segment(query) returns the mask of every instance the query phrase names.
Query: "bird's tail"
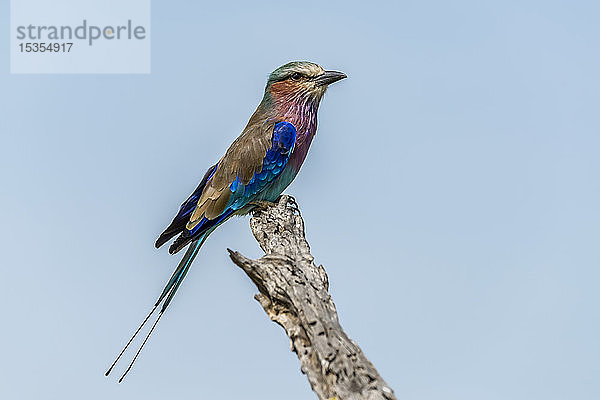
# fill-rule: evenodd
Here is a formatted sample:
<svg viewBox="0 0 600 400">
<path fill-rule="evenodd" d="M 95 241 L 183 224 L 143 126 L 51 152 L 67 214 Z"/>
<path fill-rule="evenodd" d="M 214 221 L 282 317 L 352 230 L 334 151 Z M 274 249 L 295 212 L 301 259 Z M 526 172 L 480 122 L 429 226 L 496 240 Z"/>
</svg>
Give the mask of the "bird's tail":
<svg viewBox="0 0 600 400">
<path fill-rule="evenodd" d="M 181 260 L 173 274 L 163 290 L 154 307 L 158 307 L 164 298 L 164 302 L 161 309 L 161 313 L 165 311 L 175 294 L 188 271 L 192 263 L 206 239 L 208 235 L 204 235 L 204 237 L 194 241 L 190 245 L 184 256 Z"/>
<path fill-rule="evenodd" d="M 124 347 L 108 370 L 104 375 L 108 376 L 121 357 L 144 326 L 160 305 L 162 302 L 162 306 L 157 318 L 145 338 L 128 367 L 119 380 L 120 383 L 130 370 L 138 357 L 140 353 L 164 312 L 172 300 L 175 294 L 188 271 L 193 261 L 210 232 L 207 233 L 190 244 L 184 256 L 179 263 L 176 269 L 166 285 L 154 306 Z"/>
</svg>

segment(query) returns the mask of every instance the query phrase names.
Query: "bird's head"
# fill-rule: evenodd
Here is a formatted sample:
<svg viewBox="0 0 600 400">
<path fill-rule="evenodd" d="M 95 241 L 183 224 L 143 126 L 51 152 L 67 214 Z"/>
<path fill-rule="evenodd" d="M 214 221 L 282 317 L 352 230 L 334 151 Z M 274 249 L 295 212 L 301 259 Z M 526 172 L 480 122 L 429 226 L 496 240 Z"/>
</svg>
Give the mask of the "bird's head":
<svg viewBox="0 0 600 400">
<path fill-rule="evenodd" d="M 329 85 L 347 77 L 344 73 L 335 71 L 327 71 L 319 65 L 309 62 L 304 61 L 300 62 L 291 62 L 278 68 L 270 74 L 265 90 L 265 96 L 278 103 L 282 102 L 286 103 L 290 103 L 312 101 L 318 103 L 320 101 Z"/>
</svg>

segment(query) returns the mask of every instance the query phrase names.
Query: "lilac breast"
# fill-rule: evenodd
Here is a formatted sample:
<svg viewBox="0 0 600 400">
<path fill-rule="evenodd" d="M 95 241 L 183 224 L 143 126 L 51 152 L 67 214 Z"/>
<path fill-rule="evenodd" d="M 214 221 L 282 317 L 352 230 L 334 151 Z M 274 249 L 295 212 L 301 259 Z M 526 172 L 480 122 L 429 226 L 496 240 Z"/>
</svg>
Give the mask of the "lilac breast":
<svg viewBox="0 0 600 400">
<path fill-rule="evenodd" d="M 317 129 L 317 116 L 318 102 L 309 102 L 294 107 L 290 107 L 283 119 L 290 122 L 297 128 L 297 135 L 296 144 L 290 159 L 287 165 L 295 168 L 297 173 L 304 162 Z"/>
</svg>

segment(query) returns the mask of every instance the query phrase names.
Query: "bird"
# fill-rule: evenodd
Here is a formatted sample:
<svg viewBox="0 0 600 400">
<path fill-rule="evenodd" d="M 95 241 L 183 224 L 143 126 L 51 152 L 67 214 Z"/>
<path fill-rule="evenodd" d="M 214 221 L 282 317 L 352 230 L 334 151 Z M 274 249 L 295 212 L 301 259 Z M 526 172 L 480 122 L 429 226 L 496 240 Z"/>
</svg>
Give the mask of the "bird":
<svg viewBox="0 0 600 400">
<path fill-rule="evenodd" d="M 247 214 L 257 208 L 263 208 L 276 200 L 295 178 L 304 162 L 317 129 L 317 114 L 320 103 L 329 85 L 348 77 L 344 73 L 325 69 L 317 64 L 306 61 L 294 61 L 277 68 L 269 75 L 262 100 L 238 138 L 234 140 L 223 156 L 207 170 L 197 187 L 182 204 L 172 221 L 156 240 L 155 247 L 159 248 L 175 237 L 169 248 L 169 254 L 175 254 L 187 247 L 186 252 L 149 313 L 129 340 L 105 374 L 109 375 L 114 367 L 146 323 L 160 306 L 159 314 L 128 367 L 119 379 L 120 383 L 131 369 L 137 358 L 184 279 L 201 247 L 213 231 L 234 216 Z"/>
</svg>

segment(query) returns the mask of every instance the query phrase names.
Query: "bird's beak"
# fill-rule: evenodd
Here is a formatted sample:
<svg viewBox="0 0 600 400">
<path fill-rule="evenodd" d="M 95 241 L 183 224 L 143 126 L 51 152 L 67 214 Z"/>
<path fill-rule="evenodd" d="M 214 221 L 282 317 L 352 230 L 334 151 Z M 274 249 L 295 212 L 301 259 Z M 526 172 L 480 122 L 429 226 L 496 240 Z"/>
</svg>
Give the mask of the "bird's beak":
<svg viewBox="0 0 600 400">
<path fill-rule="evenodd" d="M 325 71 L 322 75 L 318 76 L 315 80 L 317 86 L 325 86 L 333 83 L 345 78 L 347 78 L 347 75 L 341 72 L 335 71 Z"/>
</svg>

